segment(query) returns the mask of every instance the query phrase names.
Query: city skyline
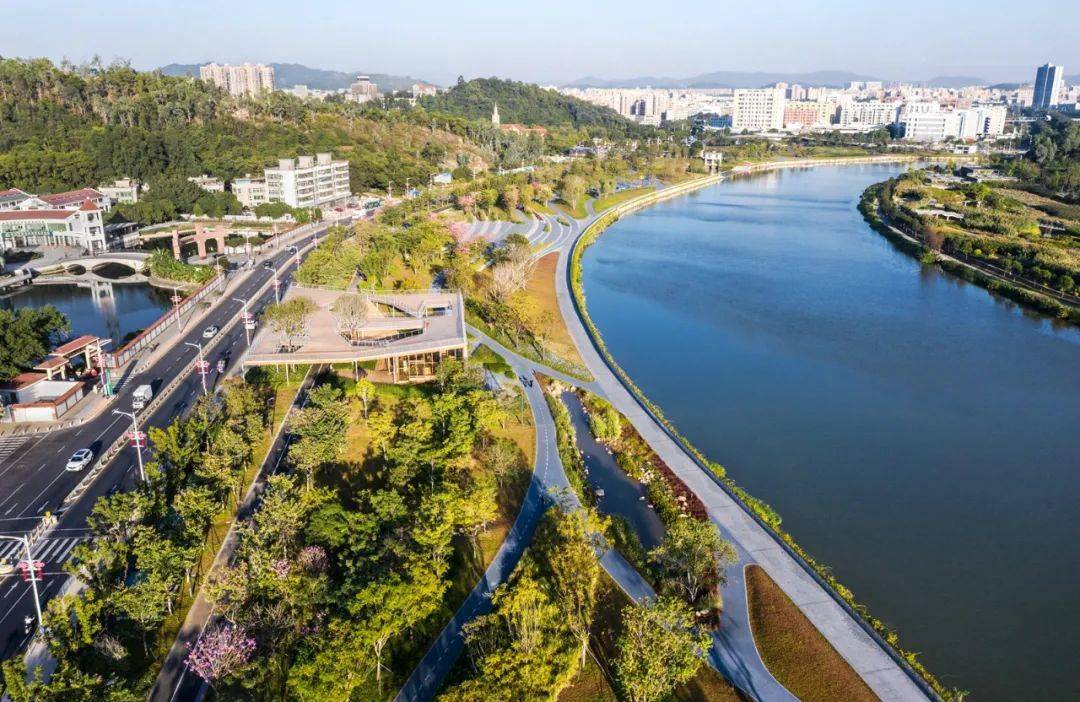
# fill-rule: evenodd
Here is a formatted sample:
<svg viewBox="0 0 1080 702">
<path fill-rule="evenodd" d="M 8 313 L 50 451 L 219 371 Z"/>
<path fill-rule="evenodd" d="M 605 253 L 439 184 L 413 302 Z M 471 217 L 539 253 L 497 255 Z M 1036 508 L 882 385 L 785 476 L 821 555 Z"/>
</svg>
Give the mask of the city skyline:
<svg viewBox="0 0 1080 702">
<path fill-rule="evenodd" d="M 776 10 L 747 3 L 695 10 L 696 22 L 688 23 L 684 13 L 655 17 L 655 8 L 637 1 L 613 7 L 606 3 L 581 7 L 557 0 L 542 11 L 484 3 L 465 13 L 423 0 L 407 16 L 391 7 L 366 7 L 330 0 L 319 4 L 319 12 L 275 0 L 205 23 L 209 3 L 156 2 L 153 13 L 122 13 L 119 3 L 107 1 L 93 9 L 63 2 L 68 21 L 44 35 L 30 30 L 55 16 L 56 8 L 25 7 L 14 17 L 5 55 L 84 61 L 98 54 L 104 60 L 127 59 L 144 71 L 172 63 L 294 62 L 315 68 L 349 71 L 379 71 L 449 84 L 460 74 L 467 78 L 492 75 L 540 83 L 568 83 L 591 75 L 615 80 L 650 76 L 684 78 L 715 71 L 802 73 L 823 70 L 848 71 L 883 80 L 923 81 L 940 76 L 972 76 L 990 83 L 1031 81 L 1030 67 L 1050 62 L 1067 68 L 1080 66 L 1080 51 L 1065 33 L 1050 35 L 1045 27 L 1074 26 L 1080 19 L 1080 10 L 1062 1 L 1028 8 L 1005 24 L 989 2 L 977 15 L 964 8 L 917 2 L 889 18 L 886 32 L 878 9 L 857 7 L 822 8 L 793 3 L 783 9 L 784 23 L 775 22 Z M 326 39 L 319 42 L 291 42 L 298 28 Z M 359 43 L 343 30 L 354 25 L 380 29 L 363 34 Z M 167 33 L 174 41 L 160 42 L 160 33 Z"/>
</svg>

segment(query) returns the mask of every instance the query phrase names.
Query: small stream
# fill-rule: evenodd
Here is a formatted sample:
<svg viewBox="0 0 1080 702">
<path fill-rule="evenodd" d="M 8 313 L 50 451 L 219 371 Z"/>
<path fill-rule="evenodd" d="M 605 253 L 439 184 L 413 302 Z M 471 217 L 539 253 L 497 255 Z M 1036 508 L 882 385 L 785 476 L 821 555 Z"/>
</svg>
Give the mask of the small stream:
<svg viewBox="0 0 1080 702">
<path fill-rule="evenodd" d="M 604 515 L 624 517 L 637 535 L 646 551 L 658 546 L 663 539 L 665 532 L 664 526 L 647 500 L 645 488 L 641 483 L 629 477 L 618 465 L 613 455 L 595 439 L 590 429 L 586 412 L 579 397 L 573 392 L 567 391 L 562 394 L 561 399 L 567 407 L 575 430 L 577 447 L 582 452 L 591 485 L 598 491 L 597 509 Z"/>
</svg>

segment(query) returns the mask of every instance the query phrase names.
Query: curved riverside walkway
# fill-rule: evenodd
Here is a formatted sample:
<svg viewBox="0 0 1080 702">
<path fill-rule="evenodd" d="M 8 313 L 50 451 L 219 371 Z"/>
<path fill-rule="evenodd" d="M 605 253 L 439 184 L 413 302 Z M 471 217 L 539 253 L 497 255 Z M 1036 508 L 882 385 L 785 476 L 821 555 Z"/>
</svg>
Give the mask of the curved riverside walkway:
<svg viewBox="0 0 1080 702">
<path fill-rule="evenodd" d="M 794 702 L 795 698 L 775 679 L 762 662 L 750 629 L 743 574 L 745 565 L 756 562 L 736 543 L 741 561 L 727 571 L 727 582 L 721 592 L 724 604 L 720 628 L 712 634 L 713 644 L 709 654 L 710 663 L 744 693 L 752 699 L 764 702 Z M 653 589 L 613 548 L 601 556 L 601 565 L 626 594 L 638 602 L 656 595 Z M 542 365 L 522 357 L 475 329 L 470 328 L 470 333 L 504 357 L 518 374 L 543 373 L 549 375 L 560 375 Z M 597 382 L 585 383 L 564 377 L 563 382 L 588 389 L 601 396 L 607 395 Z M 557 471 L 559 480 L 569 488 L 569 484 L 556 449 L 553 464 Z M 547 404 L 539 408 L 546 422 L 553 422 Z M 729 534 L 719 529 L 725 538 L 734 542 Z M 578 500 L 571 492 L 571 499 L 575 504 Z"/>
<path fill-rule="evenodd" d="M 545 374 L 609 399 L 704 503 L 722 536 L 734 544 L 741 560 L 728 571 L 728 581 L 722 592 L 725 607 L 720 629 L 714 633 L 709 662 L 752 699 L 768 702 L 796 700 L 768 671 L 761 660 L 750 629 L 744 579 L 745 565 L 760 564 L 883 700 L 927 700 L 927 696 L 898 665 L 822 587 L 801 568 L 773 537 L 745 513 L 639 405 L 598 353 L 576 312 L 568 287 L 568 254 L 587 227 L 599 218 L 590 199 L 585 205 L 589 216 L 582 221 L 564 215 L 568 225 L 561 224 L 556 216 L 544 215 L 550 231 L 543 233 L 535 226 L 527 234 L 539 256 L 554 252 L 561 253 L 556 274 L 556 290 L 560 311 L 594 381 L 584 382 L 520 356 L 471 326 L 468 333 L 504 357 L 517 375 Z M 511 573 L 531 539 L 531 535 L 549 503 L 550 492 L 565 493 L 569 508 L 578 505 L 558 455 L 553 421 L 539 387 L 525 387 L 537 430 L 537 451 L 532 482 L 515 523 L 483 577 L 450 620 L 395 698 L 395 702 L 432 700 L 464 648 L 462 626 L 473 618 L 490 611 L 490 595 Z M 650 585 L 612 548 L 599 557 L 602 567 L 635 602 L 656 596 Z M 674 189 L 680 193 L 660 193 L 664 198 L 721 181 L 714 177 Z M 754 170 L 826 164 L 831 161 L 763 164 Z M 845 159 L 843 163 L 859 163 L 865 159 Z"/>
<path fill-rule="evenodd" d="M 558 260 L 556 292 L 561 313 L 586 367 L 593 375 L 602 393 L 633 425 L 654 450 L 702 501 L 722 536 L 736 545 L 742 565 L 753 563 L 760 564 L 841 655 L 866 682 L 879 698 L 886 701 L 926 700 L 930 697 L 841 604 L 799 564 L 775 536 L 756 521 L 710 476 L 693 459 L 643 407 L 617 377 L 597 349 L 577 313 L 569 287 L 569 262 L 572 243 Z M 746 618 L 734 610 L 746 606 L 742 576 L 733 570 L 728 587 L 724 589 L 725 612 L 745 622 Z M 738 621 L 724 621 L 720 633 L 730 645 L 727 650 L 737 650 L 739 640 L 749 636 L 748 626 L 740 633 Z M 748 666 L 752 663 L 744 656 L 736 655 L 726 661 L 717 661 L 719 667 L 730 675 L 731 666 Z M 574 243 L 594 218 L 574 223 Z M 758 169 L 815 165 L 822 163 L 781 163 Z"/>
</svg>

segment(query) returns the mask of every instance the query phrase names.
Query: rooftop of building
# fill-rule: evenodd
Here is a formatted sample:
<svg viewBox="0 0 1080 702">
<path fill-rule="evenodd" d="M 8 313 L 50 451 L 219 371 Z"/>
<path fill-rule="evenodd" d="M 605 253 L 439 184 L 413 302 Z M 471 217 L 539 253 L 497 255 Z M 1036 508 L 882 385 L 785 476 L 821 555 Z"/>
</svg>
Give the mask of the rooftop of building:
<svg viewBox="0 0 1080 702">
<path fill-rule="evenodd" d="M 103 197 L 102 193 L 95 189 L 91 188 L 83 188 L 81 189 L 47 195 L 40 195 L 36 197 L 41 200 L 53 206 L 62 208 L 81 203 L 87 200 L 99 199 Z"/>
<path fill-rule="evenodd" d="M 0 211 L 0 221 L 37 220 L 65 220 L 74 215 L 75 211 L 71 210 L 9 210 L 5 211 Z"/>
<path fill-rule="evenodd" d="M 429 291 L 353 292 L 292 285 L 283 297 L 283 301 L 303 297 L 310 299 L 317 308 L 308 319 L 307 331 L 293 351 L 284 350 L 284 339 L 267 324 L 258 331 L 244 362 L 248 365 L 271 365 L 279 363 L 340 363 L 372 360 L 394 356 L 463 348 L 467 345 L 462 297 L 459 292 Z M 350 342 L 348 326 L 332 308 L 340 297 L 360 294 L 367 303 L 367 319 L 354 327 L 355 337 Z"/>
</svg>

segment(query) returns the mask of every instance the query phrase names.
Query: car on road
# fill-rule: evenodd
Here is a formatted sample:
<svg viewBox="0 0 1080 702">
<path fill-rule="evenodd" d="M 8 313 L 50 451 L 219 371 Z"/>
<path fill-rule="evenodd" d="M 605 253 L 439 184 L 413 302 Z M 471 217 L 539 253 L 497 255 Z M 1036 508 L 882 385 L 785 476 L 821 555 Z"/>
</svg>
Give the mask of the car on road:
<svg viewBox="0 0 1080 702">
<path fill-rule="evenodd" d="M 214 337 L 218 333 L 219 329 L 217 326 L 211 325 L 203 329 L 202 336 L 205 339 L 209 339 Z"/>
<path fill-rule="evenodd" d="M 293 253 L 293 254 L 297 253 L 298 248 L 294 245 L 289 245 L 286 249 L 289 253 Z"/>
<path fill-rule="evenodd" d="M 263 263 L 263 268 L 268 270 L 272 270 L 274 269 L 274 265 L 272 261 L 268 260 Z"/>
<path fill-rule="evenodd" d="M 86 468 L 92 462 L 94 455 L 90 449 L 83 448 L 75 451 L 65 466 L 65 471 L 80 471 Z"/>
</svg>

